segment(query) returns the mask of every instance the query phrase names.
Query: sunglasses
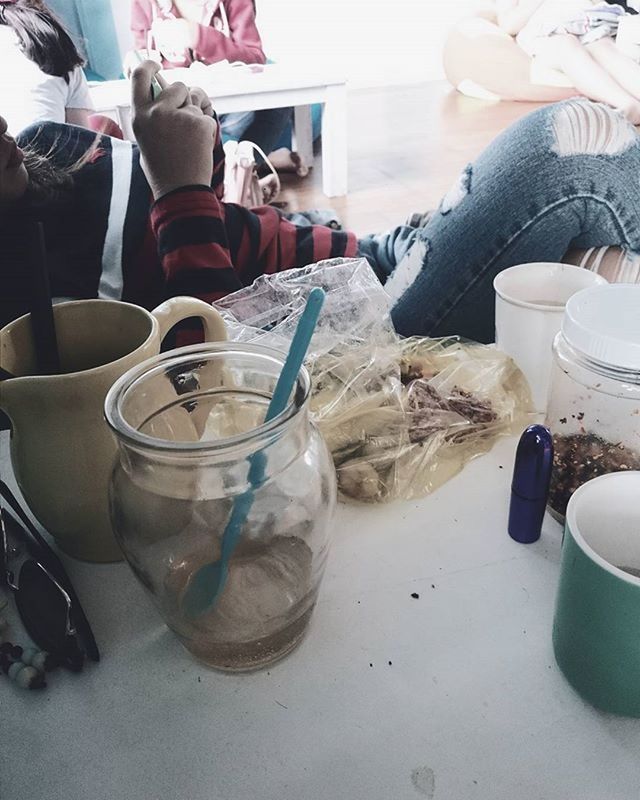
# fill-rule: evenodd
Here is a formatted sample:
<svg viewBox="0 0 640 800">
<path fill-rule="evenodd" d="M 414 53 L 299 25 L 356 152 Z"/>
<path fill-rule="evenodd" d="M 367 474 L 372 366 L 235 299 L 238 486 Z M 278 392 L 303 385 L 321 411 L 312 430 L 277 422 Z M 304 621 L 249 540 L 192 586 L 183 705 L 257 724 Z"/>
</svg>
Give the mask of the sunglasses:
<svg viewBox="0 0 640 800">
<path fill-rule="evenodd" d="M 18 612 L 28 634 L 39 647 L 49 653 L 63 666 L 75 672 L 82 670 L 85 654 L 93 661 L 99 661 L 99 652 L 90 626 L 67 574 L 58 558 L 35 528 L 5 483 L 0 480 L 0 495 L 10 508 L 12 513 L 0 507 L 0 580 L 13 592 Z M 12 561 L 17 561 L 20 549 L 11 545 L 15 540 L 26 548 L 26 557 L 16 569 L 12 569 Z"/>
</svg>

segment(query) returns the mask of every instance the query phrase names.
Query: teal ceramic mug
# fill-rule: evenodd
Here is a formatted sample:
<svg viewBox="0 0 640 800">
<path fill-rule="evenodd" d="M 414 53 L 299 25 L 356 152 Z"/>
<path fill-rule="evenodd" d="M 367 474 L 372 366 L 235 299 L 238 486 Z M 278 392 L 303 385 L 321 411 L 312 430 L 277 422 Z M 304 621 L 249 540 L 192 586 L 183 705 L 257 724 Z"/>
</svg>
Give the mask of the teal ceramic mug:
<svg viewBox="0 0 640 800">
<path fill-rule="evenodd" d="M 640 717 L 640 471 L 607 474 L 586 483 L 571 496 L 567 510 L 553 632 L 553 644 L 557 663 L 567 679 L 583 698 L 599 709 L 622 715 Z"/>
</svg>

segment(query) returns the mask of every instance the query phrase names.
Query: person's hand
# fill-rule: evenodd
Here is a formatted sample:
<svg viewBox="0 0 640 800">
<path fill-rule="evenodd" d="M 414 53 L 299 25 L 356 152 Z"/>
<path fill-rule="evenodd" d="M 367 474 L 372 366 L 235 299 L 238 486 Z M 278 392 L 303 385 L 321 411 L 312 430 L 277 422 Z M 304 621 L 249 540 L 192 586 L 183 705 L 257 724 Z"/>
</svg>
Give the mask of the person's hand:
<svg viewBox="0 0 640 800">
<path fill-rule="evenodd" d="M 213 147 L 217 124 L 207 111 L 211 104 L 200 90 L 189 90 L 183 83 L 174 83 L 164 89 L 154 101 L 151 95 L 151 80 L 159 69 L 158 65 L 150 61 L 145 61 L 132 72 L 132 84 L 133 130 L 139 145 L 142 158 L 141 165 L 156 199 L 177 188 L 190 185 L 210 185 L 213 168 Z M 197 102 L 192 102 L 192 95 Z"/>
<path fill-rule="evenodd" d="M 193 87 L 189 90 L 191 103 L 201 109 L 203 114 L 213 117 L 214 113 L 212 102 L 206 92 L 201 87 Z"/>
<path fill-rule="evenodd" d="M 179 18 L 181 19 L 158 19 L 154 21 L 151 30 L 156 46 L 169 61 L 182 60 L 188 50 L 196 47 L 198 39 L 199 29 L 198 24 L 190 20 Z"/>
</svg>

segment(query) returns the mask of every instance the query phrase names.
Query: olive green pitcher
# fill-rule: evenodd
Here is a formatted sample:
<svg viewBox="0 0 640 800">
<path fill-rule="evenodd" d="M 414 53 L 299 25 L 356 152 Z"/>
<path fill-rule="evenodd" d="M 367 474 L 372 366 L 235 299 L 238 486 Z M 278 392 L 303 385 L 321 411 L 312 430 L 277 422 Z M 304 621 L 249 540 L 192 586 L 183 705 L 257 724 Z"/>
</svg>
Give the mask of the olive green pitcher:
<svg viewBox="0 0 640 800">
<path fill-rule="evenodd" d="M 11 460 L 18 484 L 33 514 L 67 554 L 87 561 L 106 562 L 119 560 L 123 557 L 111 530 L 108 503 L 108 483 L 116 453 L 116 445 L 103 418 L 104 399 L 113 382 L 133 366 L 159 353 L 162 341 L 172 327 L 186 318 L 198 317 L 203 321 L 206 341 L 226 340 L 225 326 L 219 314 L 205 302 L 190 297 L 176 297 L 162 304 L 151 313 L 135 305 L 113 300 L 81 300 L 54 305 L 54 317 L 61 364 L 60 375 L 38 375 L 29 315 L 19 318 L 0 330 L 0 366 L 15 376 L 0 383 L 0 406 L 11 419 Z"/>
</svg>

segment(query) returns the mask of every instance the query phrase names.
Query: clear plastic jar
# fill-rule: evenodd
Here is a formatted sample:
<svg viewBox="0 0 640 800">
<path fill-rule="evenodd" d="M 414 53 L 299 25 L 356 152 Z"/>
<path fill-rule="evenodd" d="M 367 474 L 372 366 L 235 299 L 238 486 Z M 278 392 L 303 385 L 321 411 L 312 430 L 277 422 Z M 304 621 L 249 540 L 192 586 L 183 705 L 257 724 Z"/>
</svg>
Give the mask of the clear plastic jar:
<svg viewBox="0 0 640 800">
<path fill-rule="evenodd" d="M 591 479 L 610 472 L 640 469 L 640 286 L 619 284 L 592 288 L 579 292 L 568 301 L 561 329 L 554 342 L 554 363 L 546 423 L 553 433 L 554 445 L 554 460 L 548 506 L 555 518 L 563 519 L 569 498 L 579 486 Z"/>
<path fill-rule="evenodd" d="M 209 665 L 230 671 L 259 668 L 287 654 L 302 639 L 315 604 L 327 556 L 336 496 L 335 474 L 330 454 L 308 415 L 309 374 L 302 369 L 287 410 L 266 425 L 262 421 L 283 364 L 282 354 L 261 346 L 223 343 L 186 348 L 154 358 L 128 372 L 113 386 L 106 399 L 105 414 L 119 444 L 119 458 L 112 476 L 110 492 L 112 522 L 117 540 L 134 572 L 151 595 L 165 621 L 192 654 Z M 253 502 L 232 555 L 224 587 L 208 611 L 195 617 L 185 602 L 185 592 L 196 571 L 219 558 L 221 541 L 234 501 L 251 489 Z M 263 480 L 258 487 L 249 483 L 250 457 L 260 450 L 267 457 Z"/>
</svg>

